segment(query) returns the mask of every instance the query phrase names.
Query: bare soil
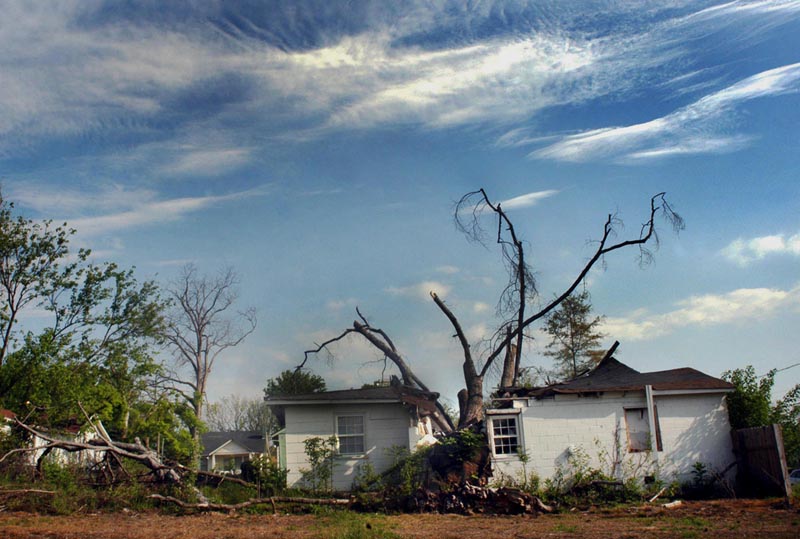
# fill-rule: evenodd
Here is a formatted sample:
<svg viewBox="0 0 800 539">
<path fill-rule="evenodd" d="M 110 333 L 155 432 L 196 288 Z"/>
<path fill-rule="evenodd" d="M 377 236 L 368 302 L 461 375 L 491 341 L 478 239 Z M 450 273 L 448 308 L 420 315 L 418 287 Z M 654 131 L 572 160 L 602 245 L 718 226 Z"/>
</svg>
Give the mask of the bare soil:
<svg viewBox="0 0 800 539">
<path fill-rule="evenodd" d="M 0 539 L 98 539 L 102 538 L 143 539 L 167 537 L 177 539 L 229 539 L 345 537 L 465 539 L 523 538 L 530 537 L 565 538 L 569 537 L 630 539 L 637 538 L 800 538 L 800 507 L 787 505 L 778 500 L 725 500 L 699 502 L 683 502 L 681 506 L 670 509 L 658 504 L 615 508 L 593 508 L 537 517 L 523 516 L 390 515 L 356 514 L 344 511 L 324 511 L 316 515 L 235 515 L 212 513 L 183 516 L 172 516 L 154 513 L 85 514 L 68 516 L 51 516 L 23 513 L 0 513 Z"/>
</svg>

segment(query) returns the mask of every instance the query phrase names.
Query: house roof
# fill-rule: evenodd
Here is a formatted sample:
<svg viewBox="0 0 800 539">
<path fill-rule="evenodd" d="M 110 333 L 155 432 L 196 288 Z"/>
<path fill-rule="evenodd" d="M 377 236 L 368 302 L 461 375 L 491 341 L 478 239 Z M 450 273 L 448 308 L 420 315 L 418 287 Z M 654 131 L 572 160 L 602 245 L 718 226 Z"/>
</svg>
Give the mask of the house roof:
<svg viewBox="0 0 800 539">
<path fill-rule="evenodd" d="M 0 409 L 0 417 L 7 419 L 13 419 L 17 416 L 16 415 L 15 413 L 7 409 Z"/>
<path fill-rule="evenodd" d="M 206 456 L 212 453 L 229 442 L 233 442 L 246 449 L 251 453 L 263 453 L 265 450 L 266 442 L 264 433 L 257 431 L 217 431 L 215 432 L 208 432 L 201 434 L 200 440 L 203 448 L 203 455 Z"/>
<path fill-rule="evenodd" d="M 266 404 L 280 408 L 284 406 L 326 404 L 401 403 L 415 406 L 420 411 L 435 415 L 437 401 L 439 394 L 400 384 L 393 384 L 389 386 L 329 391 L 298 395 L 269 397 L 265 398 Z"/>
<path fill-rule="evenodd" d="M 641 391 L 649 384 L 655 391 L 686 390 L 733 390 L 734 386 L 730 383 L 703 373 L 693 368 L 683 368 L 643 373 L 631 368 L 612 357 L 606 357 L 592 370 L 573 379 L 541 388 L 522 390 L 513 390 L 512 394 L 520 396 L 530 396 L 539 398 L 556 394 L 573 394 L 615 391 Z"/>
<path fill-rule="evenodd" d="M 297 395 L 268 397 L 264 400 L 270 405 L 294 405 L 328 403 L 369 402 L 405 402 L 417 404 L 423 402 L 433 402 L 439 397 L 438 393 L 428 392 L 408 386 L 393 385 L 391 386 L 329 391 Z"/>
</svg>

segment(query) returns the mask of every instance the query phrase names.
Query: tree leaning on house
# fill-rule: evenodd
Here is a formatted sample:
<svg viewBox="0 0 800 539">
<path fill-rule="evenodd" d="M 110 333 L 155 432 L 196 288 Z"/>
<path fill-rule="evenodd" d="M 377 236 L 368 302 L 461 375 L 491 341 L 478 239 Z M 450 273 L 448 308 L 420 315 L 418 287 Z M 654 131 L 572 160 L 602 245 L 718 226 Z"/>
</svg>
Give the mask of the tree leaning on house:
<svg viewBox="0 0 800 539">
<path fill-rule="evenodd" d="M 483 354 L 477 355 L 457 316 L 441 297 L 431 291 L 431 298 L 450 324 L 463 355 L 462 371 L 466 387 L 458 393 L 459 411 L 458 429 L 462 429 L 482 420 L 484 411 L 484 381 L 500 356 L 506 360 L 503 369 L 512 385 L 517 381 L 522 350 L 527 328 L 545 317 L 570 297 L 583 282 L 591 269 L 607 255 L 624 248 L 638 248 L 640 265 L 647 265 L 654 257 L 648 245 L 658 245 L 657 217 L 665 219 L 677 233 L 684 227 L 683 220 L 672 208 L 663 192 L 651 197 L 648 216 L 640 228 L 638 236 L 613 242 L 620 220 L 610 213 L 604 222 L 600 239 L 595 242 L 596 249 L 571 283 L 549 303 L 531 312 L 530 307 L 536 304 L 538 294 L 533 271 L 529 264 L 523 241 L 518 237 L 512 221 L 500 203 L 493 203 L 484 189 L 465 194 L 456 205 L 454 216 L 457 228 L 466 234 L 468 239 L 485 245 L 488 237 L 483 221 L 489 216 L 493 217 L 491 230 L 497 232 L 491 235 L 500 247 L 501 260 L 507 272 L 508 282 L 500 297 L 497 310 L 501 319 Z M 364 338 L 398 369 L 403 384 L 427 391 L 431 391 L 418 376 L 385 330 L 373 326 L 357 308 L 358 319 L 354 321 L 352 327 L 304 352 L 304 360 L 298 367 L 303 367 L 310 356 L 320 353 L 330 345 L 354 333 Z M 443 407 L 437 400 L 434 420 L 446 431 L 456 429 Z"/>
</svg>

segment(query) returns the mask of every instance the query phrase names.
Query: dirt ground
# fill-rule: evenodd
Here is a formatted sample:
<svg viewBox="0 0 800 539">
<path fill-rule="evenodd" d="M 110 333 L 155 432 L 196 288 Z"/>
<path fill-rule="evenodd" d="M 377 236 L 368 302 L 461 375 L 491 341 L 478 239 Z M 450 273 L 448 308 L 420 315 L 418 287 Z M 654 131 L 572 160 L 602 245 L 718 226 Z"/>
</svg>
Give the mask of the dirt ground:
<svg viewBox="0 0 800 539">
<path fill-rule="evenodd" d="M 600 508 L 534 517 L 432 515 L 394 515 L 356 514 L 345 511 L 325 511 L 315 515 L 232 515 L 213 513 L 185 516 L 127 513 L 62 516 L 48 516 L 24 513 L 0 513 L 0 539 L 98 539 L 102 538 L 145 539 L 166 537 L 180 539 L 333 538 L 445 538 L 477 539 L 541 537 L 554 538 L 580 537 L 591 538 L 733 538 L 800 538 L 800 508 L 796 505 L 789 507 L 777 500 L 726 500 L 705 502 L 684 502 L 680 507 L 668 509 L 659 505 L 605 509 Z"/>
</svg>

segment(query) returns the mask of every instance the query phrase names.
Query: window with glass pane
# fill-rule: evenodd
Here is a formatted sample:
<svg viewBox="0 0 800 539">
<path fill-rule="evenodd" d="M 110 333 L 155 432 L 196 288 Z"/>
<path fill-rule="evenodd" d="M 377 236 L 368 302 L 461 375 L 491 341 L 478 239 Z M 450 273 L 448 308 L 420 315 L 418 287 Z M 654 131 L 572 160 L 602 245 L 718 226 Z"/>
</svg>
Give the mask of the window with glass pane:
<svg viewBox="0 0 800 539">
<path fill-rule="evenodd" d="M 508 417 L 504 418 L 492 418 L 492 438 L 494 453 L 496 455 L 509 455 L 518 453 L 519 445 L 517 430 L 517 417 Z"/>
<path fill-rule="evenodd" d="M 337 419 L 337 436 L 339 440 L 339 454 L 360 454 L 364 453 L 365 442 L 364 441 L 364 420 L 363 416 L 339 416 Z"/>
</svg>

